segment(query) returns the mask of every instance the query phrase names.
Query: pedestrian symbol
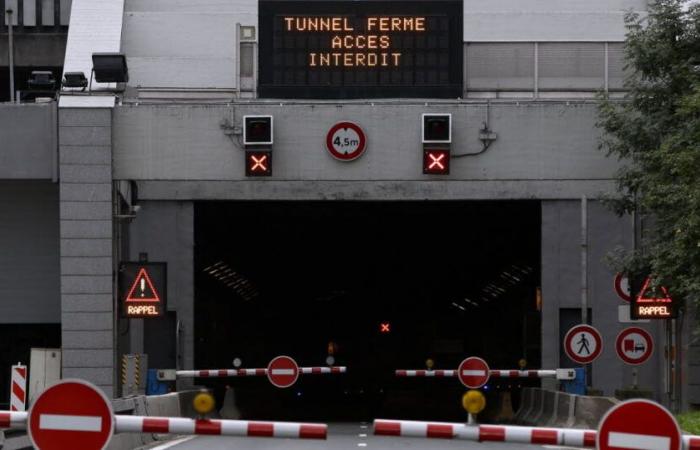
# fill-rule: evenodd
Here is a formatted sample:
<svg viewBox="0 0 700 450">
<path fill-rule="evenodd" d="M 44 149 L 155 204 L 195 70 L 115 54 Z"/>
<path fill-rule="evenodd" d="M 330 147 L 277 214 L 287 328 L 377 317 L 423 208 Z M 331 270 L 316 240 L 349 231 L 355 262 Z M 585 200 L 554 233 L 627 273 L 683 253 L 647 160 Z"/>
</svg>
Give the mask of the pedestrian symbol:
<svg viewBox="0 0 700 450">
<path fill-rule="evenodd" d="M 564 340 L 564 349 L 567 355 L 571 360 L 580 364 L 589 364 L 599 356 L 602 351 L 602 339 L 600 333 L 594 328 L 588 325 L 577 325 L 568 331 Z"/>
</svg>

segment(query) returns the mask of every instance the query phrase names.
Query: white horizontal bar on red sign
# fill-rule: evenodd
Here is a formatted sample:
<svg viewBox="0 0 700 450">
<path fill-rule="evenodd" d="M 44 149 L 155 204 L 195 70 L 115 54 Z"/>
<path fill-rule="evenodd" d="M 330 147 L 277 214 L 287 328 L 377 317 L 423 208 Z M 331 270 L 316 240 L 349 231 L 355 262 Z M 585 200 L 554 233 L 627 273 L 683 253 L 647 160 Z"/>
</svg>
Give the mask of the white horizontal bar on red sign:
<svg viewBox="0 0 700 450">
<path fill-rule="evenodd" d="M 493 377 L 504 378 L 552 378 L 557 377 L 557 370 L 491 370 L 489 375 Z"/>
<path fill-rule="evenodd" d="M 28 412 L 5 411 L 0 411 L 0 429 L 25 429 L 27 424 Z"/>
<path fill-rule="evenodd" d="M 264 368 L 256 368 L 254 369 L 222 369 L 200 370 L 186 370 L 176 371 L 176 376 L 179 378 L 212 378 L 235 377 L 266 376 L 268 370 Z"/>
<path fill-rule="evenodd" d="M 456 376 L 457 372 L 456 370 L 405 370 L 401 369 L 395 371 L 395 376 L 400 377 L 452 377 Z"/>
<path fill-rule="evenodd" d="M 512 426 L 478 425 L 469 425 L 454 423 L 436 423 L 412 421 L 394 421 L 376 419 L 374 423 L 374 435 L 428 438 L 458 439 L 479 442 L 497 442 L 551 445 L 564 445 L 578 447 L 595 447 L 596 431 L 590 430 L 543 428 Z"/>
<path fill-rule="evenodd" d="M 330 374 L 347 373 L 347 367 L 341 366 L 332 366 L 330 367 L 303 367 L 299 368 L 299 373 L 304 374 Z"/>
<path fill-rule="evenodd" d="M 327 439 L 327 424 L 313 424 L 278 422 L 264 422 L 229 420 L 199 420 L 184 418 L 129 416 L 117 415 L 116 420 L 116 432 L 147 433 L 187 435 L 206 435 L 229 436 L 256 437 L 290 438 L 307 439 Z"/>
</svg>

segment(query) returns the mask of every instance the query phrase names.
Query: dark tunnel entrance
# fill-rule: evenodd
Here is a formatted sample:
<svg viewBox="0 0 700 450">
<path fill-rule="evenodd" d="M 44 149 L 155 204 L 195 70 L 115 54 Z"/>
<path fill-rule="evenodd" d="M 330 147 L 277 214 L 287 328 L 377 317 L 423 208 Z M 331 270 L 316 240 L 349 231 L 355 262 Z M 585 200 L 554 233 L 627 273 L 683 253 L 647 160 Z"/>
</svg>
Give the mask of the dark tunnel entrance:
<svg viewBox="0 0 700 450">
<path fill-rule="evenodd" d="M 459 401 L 464 389 L 457 379 L 396 379 L 394 369 L 425 368 L 426 358 L 432 358 L 439 369 L 455 369 L 463 358 L 474 355 L 484 357 L 492 368 L 514 368 L 522 357 L 536 364 L 540 359 L 540 314 L 537 302 L 540 279 L 540 203 L 532 201 L 494 202 L 209 202 L 196 204 L 195 234 L 196 252 L 195 361 L 197 369 L 232 368 L 234 358 L 241 358 L 243 368 L 265 367 L 274 356 L 285 354 L 294 357 L 301 366 L 323 366 L 331 349 L 336 364 L 349 367 L 346 375 L 302 376 L 294 387 L 282 390 L 272 387 L 265 378 L 197 380 L 198 384 L 212 386 L 220 398 L 226 384 L 234 388 L 237 406 L 244 418 L 299 420 L 361 420 L 379 416 L 440 420 L 465 420 Z M 488 387 L 492 390 L 508 388 L 493 380 Z"/>
</svg>

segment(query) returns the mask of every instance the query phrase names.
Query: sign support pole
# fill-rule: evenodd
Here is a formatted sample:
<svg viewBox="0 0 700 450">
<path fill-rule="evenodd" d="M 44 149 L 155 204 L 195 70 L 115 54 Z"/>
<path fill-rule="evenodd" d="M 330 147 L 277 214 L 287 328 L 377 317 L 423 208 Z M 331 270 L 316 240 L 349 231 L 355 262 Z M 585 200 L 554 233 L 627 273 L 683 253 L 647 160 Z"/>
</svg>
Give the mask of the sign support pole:
<svg viewBox="0 0 700 450">
<path fill-rule="evenodd" d="M 581 324 L 588 325 L 588 294 L 587 271 L 588 254 L 587 225 L 587 197 L 583 196 L 581 199 Z"/>
</svg>

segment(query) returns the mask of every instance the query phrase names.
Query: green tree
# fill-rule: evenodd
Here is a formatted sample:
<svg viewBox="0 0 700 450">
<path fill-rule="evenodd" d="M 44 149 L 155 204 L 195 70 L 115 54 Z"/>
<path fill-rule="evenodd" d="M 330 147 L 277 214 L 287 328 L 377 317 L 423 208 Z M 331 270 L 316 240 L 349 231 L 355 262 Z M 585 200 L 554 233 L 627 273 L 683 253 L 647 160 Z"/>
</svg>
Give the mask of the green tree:
<svg viewBox="0 0 700 450">
<path fill-rule="evenodd" d="M 601 94 L 598 126 L 602 129 L 601 148 L 622 161 L 622 168 L 617 172 L 618 194 L 608 202 L 620 214 L 636 212 L 647 218 L 640 248 L 634 251 L 618 251 L 611 258 L 618 270 L 633 275 L 653 274 L 657 283 L 666 284 L 675 298 L 700 303 L 700 5 L 689 5 L 681 0 L 659 0 L 650 3 L 648 15 L 629 14 L 626 20 L 628 31 L 625 45 L 626 75 L 624 99 L 613 99 Z"/>
</svg>

